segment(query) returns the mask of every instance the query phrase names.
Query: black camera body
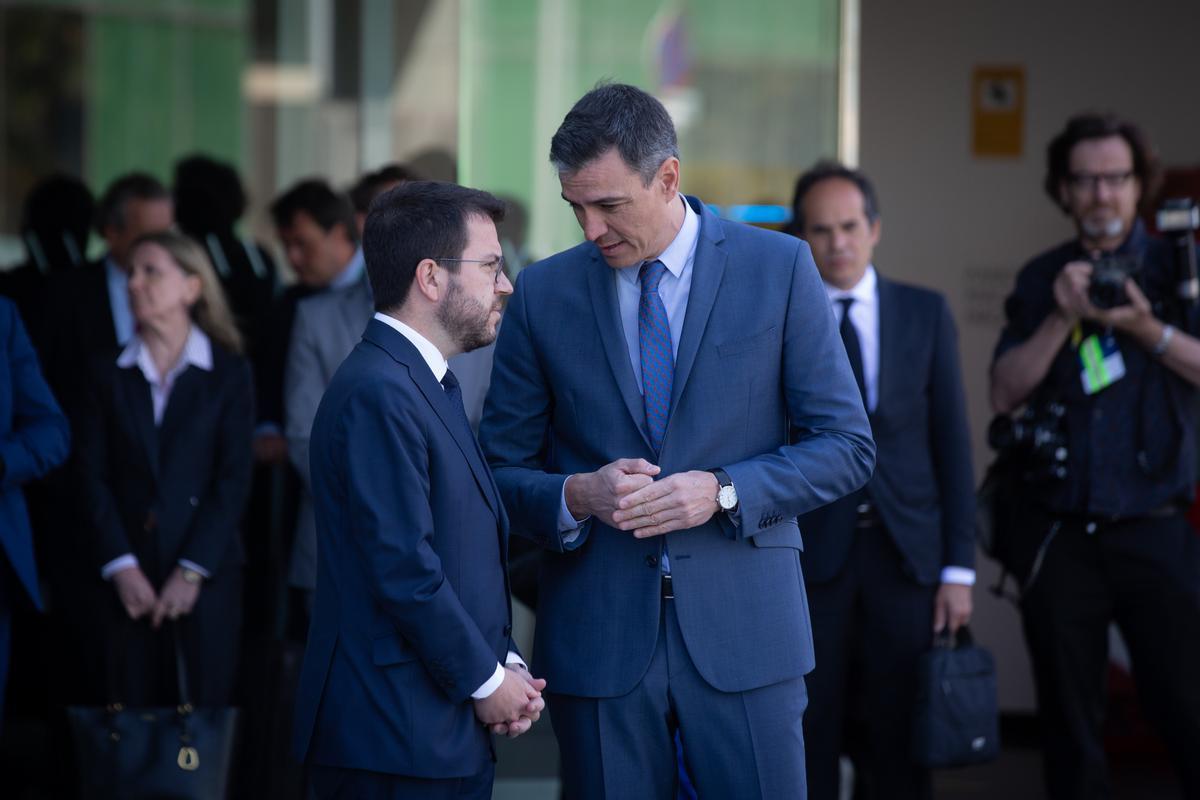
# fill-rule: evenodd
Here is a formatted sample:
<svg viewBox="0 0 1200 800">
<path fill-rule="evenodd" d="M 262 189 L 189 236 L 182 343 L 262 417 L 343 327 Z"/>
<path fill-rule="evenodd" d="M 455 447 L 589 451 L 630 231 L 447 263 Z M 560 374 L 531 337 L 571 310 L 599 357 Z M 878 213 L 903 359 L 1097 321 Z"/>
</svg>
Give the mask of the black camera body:
<svg viewBox="0 0 1200 800">
<path fill-rule="evenodd" d="M 1022 477 L 1027 481 L 1060 480 L 1067 478 L 1068 443 L 1065 427 L 1066 408 L 1060 403 L 1052 402 L 1047 404 L 1030 405 L 1015 415 L 997 415 L 990 423 L 987 434 L 988 445 L 1000 453 L 1001 458 L 1011 458 L 1023 464 Z"/>
<path fill-rule="evenodd" d="M 1088 289 L 1088 299 L 1096 308 L 1104 310 L 1115 308 L 1129 303 L 1129 299 L 1124 287 L 1127 280 L 1137 273 L 1139 266 L 1137 260 L 1128 256 L 1111 255 L 1099 258 L 1094 261 L 1091 279 Z"/>
</svg>

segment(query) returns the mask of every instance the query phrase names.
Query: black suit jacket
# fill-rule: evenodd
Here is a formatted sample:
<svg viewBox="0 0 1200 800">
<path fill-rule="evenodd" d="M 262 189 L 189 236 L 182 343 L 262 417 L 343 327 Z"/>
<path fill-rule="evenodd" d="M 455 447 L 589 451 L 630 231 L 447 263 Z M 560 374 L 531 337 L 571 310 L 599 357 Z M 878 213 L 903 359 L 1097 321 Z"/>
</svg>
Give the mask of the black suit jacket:
<svg viewBox="0 0 1200 800">
<path fill-rule="evenodd" d="M 138 367 L 119 368 L 114 351 L 94 360 L 89 376 L 89 395 L 79 417 L 77 457 L 91 563 L 96 571 L 117 556 L 133 552 L 150 581 L 159 585 L 180 558 L 195 562 L 215 577 L 224 569 L 244 562 L 237 530 L 250 485 L 252 432 L 254 416 L 251 372 L 247 360 L 227 353 L 214 343 L 212 371 L 189 367 L 176 378 L 160 427 L 155 426 L 150 388 Z"/>
<path fill-rule="evenodd" d="M 113 350 L 118 345 L 110 303 L 106 276 L 105 259 L 101 258 L 78 269 L 49 277 L 46 287 L 45 308 L 40 320 L 32 327 L 31 334 L 42 358 L 48 382 L 70 417 L 74 420 L 86 382 L 86 365 L 95 357 Z"/>
<path fill-rule="evenodd" d="M 905 569 L 918 584 L 929 585 L 937 582 L 944 566 L 974 567 L 974 482 L 969 433 L 958 353 L 956 328 L 945 298 L 935 292 L 878 277 L 880 359 L 877 409 L 869 415 L 877 451 L 875 473 L 865 489 L 901 554 Z M 806 579 L 820 582 L 836 577 L 845 564 L 852 545 L 859 497 L 852 495 L 799 518 L 806 545 L 801 557 Z"/>
</svg>

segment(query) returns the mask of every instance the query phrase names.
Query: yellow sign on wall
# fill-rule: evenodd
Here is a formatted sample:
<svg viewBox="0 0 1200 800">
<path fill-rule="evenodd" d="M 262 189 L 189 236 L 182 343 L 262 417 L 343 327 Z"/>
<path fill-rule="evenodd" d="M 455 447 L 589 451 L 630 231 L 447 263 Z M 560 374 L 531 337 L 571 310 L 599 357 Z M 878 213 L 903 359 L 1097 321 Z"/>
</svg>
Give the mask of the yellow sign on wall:
<svg viewBox="0 0 1200 800">
<path fill-rule="evenodd" d="M 981 66 L 974 68 L 972 82 L 972 150 L 975 157 L 1019 157 L 1022 153 L 1025 104 L 1025 68 L 1017 66 Z"/>
</svg>

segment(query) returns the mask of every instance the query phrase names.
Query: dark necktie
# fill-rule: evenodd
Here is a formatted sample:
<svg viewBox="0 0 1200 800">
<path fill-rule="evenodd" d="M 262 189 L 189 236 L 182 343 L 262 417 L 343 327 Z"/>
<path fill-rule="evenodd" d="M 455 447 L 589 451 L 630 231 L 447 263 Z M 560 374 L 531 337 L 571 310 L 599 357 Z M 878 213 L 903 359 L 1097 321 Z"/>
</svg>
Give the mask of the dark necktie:
<svg viewBox="0 0 1200 800">
<path fill-rule="evenodd" d="M 447 398 L 458 413 L 461 420 L 470 428 L 469 421 L 466 414 L 462 396 L 461 388 L 458 380 L 452 371 L 448 369 L 441 380 Z"/>
<path fill-rule="evenodd" d="M 843 307 L 843 311 L 839 331 L 848 356 L 849 361 L 865 407 L 867 401 L 861 345 L 855 328 L 850 317 L 850 310 L 855 298 L 845 297 L 837 300 Z"/>
<path fill-rule="evenodd" d="M 659 285 L 665 273 L 665 267 L 661 261 L 645 262 L 638 273 L 641 289 L 638 316 L 639 341 L 645 415 L 650 441 L 656 454 L 660 452 L 669 416 L 674 367 L 671 334 L 665 306 L 658 292 Z"/>
</svg>

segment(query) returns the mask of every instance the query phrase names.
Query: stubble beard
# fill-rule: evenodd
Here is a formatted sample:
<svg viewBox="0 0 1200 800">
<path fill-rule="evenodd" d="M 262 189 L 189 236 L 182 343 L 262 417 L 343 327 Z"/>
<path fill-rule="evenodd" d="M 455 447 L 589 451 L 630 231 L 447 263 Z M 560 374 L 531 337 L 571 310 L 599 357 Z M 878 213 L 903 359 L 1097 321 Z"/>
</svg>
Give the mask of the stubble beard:
<svg viewBox="0 0 1200 800">
<path fill-rule="evenodd" d="M 468 352 L 490 344 L 496 339 L 496 332 L 490 323 L 492 308 L 486 308 L 480 303 L 472 298 L 468 298 L 457 280 L 451 279 L 445 300 L 437 307 L 437 319 L 443 329 L 451 336 L 462 352 Z"/>
</svg>

